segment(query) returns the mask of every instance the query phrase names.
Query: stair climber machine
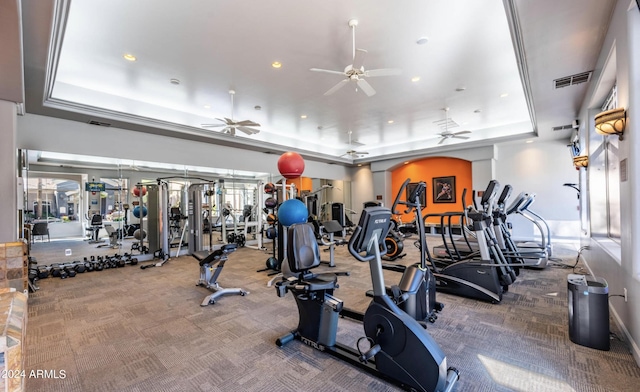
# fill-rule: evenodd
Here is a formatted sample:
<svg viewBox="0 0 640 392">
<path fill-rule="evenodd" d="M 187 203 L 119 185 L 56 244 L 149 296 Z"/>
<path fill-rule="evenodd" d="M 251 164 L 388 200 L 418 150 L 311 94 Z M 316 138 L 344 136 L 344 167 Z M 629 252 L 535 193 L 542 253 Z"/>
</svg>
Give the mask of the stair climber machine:
<svg viewBox="0 0 640 392">
<path fill-rule="evenodd" d="M 283 297 L 289 290 L 294 296 L 300 316 L 297 329 L 277 339 L 276 344 L 282 346 L 295 339 L 344 361 L 386 381 L 408 390 L 450 392 L 459 378 L 459 372 L 454 368 L 448 368 L 445 355 L 424 327 L 397 306 L 386 293 L 380 256 L 385 252 L 384 240 L 390 228 L 391 210 L 383 207 L 367 207 L 363 212 L 348 245 L 350 253 L 359 261 L 369 263 L 373 287 L 373 298 L 364 315 L 363 324 L 365 335 L 359 339 L 355 349 L 336 341 L 339 317 L 344 302 L 332 295 L 338 287 L 336 274 L 314 274 L 311 270 L 320 265 L 320 260 L 317 242 L 311 226 L 304 224 L 290 225 L 288 233 L 287 260 L 292 276 L 277 283 L 276 290 L 279 297 Z M 369 341 L 369 348 L 361 347 L 361 341 Z"/>
<path fill-rule="evenodd" d="M 445 254 L 450 257 L 431 257 L 425 235 L 416 244 L 426 256 L 436 279 L 437 291 L 481 300 L 493 303 L 501 302 L 503 292 L 507 291 L 509 285 L 515 281 L 518 272 L 507 261 L 497 244 L 492 227 L 492 216 L 484 211 L 469 207 L 464 214 L 471 222 L 471 230 L 476 238 L 478 246 L 478 252 L 463 258 L 451 247 L 451 243 L 444 242 Z M 492 180 L 483 194 L 482 203 L 490 211 L 499 186 L 498 181 Z M 438 216 L 442 214 L 427 214 L 421 222 L 432 216 Z"/>
</svg>

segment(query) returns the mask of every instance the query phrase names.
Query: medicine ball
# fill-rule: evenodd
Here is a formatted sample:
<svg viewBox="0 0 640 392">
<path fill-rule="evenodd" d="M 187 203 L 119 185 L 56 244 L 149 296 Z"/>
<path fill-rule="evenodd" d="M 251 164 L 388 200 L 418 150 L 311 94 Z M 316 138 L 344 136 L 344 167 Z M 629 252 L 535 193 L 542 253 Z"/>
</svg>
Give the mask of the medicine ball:
<svg viewBox="0 0 640 392">
<path fill-rule="evenodd" d="M 266 267 L 269 269 L 277 270 L 278 268 L 278 260 L 274 257 L 269 257 L 266 262 Z"/>
<path fill-rule="evenodd" d="M 272 183 L 268 182 L 270 183 L 265 184 L 264 187 L 264 192 L 268 194 L 272 194 L 276 192 L 276 186 Z"/>
<path fill-rule="evenodd" d="M 277 205 L 277 201 L 274 197 L 270 197 L 265 200 L 265 207 L 270 209 L 274 209 Z"/>
<path fill-rule="evenodd" d="M 273 240 L 273 239 L 277 238 L 277 231 L 275 227 L 269 227 L 266 231 L 266 237 Z"/>
<path fill-rule="evenodd" d="M 266 218 L 267 223 L 271 225 L 275 224 L 276 222 L 276 216 L 273 214 L 268 214 Z"/>
</svg>

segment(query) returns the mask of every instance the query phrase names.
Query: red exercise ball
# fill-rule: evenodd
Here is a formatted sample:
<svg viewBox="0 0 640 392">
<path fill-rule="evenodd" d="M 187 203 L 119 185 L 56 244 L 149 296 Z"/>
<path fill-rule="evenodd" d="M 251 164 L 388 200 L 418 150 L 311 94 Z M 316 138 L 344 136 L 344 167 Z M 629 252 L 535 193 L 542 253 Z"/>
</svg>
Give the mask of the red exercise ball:
<svg viewBox="0 0 640 392">
<path fill-rule="evenodd" d="M 304 170 L 305 166 L 304 160 L 298 153 L 292 152 L 286 152 L 280 156 L 277 163 L 278 169 L 282 176 L 288 179 L 292 179 L 299 178 L 302 174 Z"/>
<path fill-rule="evenodd" d="M 141 188 L 140 188 L 136 186 L 136 187 L 133 188 L 133 195 L 137 197 L 140 197 L 140 189 L 142 189 L 142 196 L 146 195 L 147 191 L 146 186 L 144 186 Z"/>
</svg>

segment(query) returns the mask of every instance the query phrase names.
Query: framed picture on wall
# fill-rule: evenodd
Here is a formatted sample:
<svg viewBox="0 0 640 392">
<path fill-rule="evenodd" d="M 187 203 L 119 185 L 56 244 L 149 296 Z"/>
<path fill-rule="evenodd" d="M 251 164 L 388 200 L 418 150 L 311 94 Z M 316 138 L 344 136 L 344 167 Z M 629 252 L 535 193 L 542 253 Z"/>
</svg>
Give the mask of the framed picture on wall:
<svg viewBox="0 0 640 392">
<path fill-rule="evenodd" d="M 433 178 L 433 203 L 455 203 L 456 199 L 455 176 L 450 176 L 446 177 L 437 177 Z"/>
<path fill-rule="evenodd" d="M 408 200 L 410 199 L 410 195 L 414 192 L 419 183 L 408 183 L 406 189 L 406 196 L 405 196 L 407 201 L 414 201 L 412 200 Z M 426 205 L 426 185 L 425 187 L 425 191 L 421 193 L 419 199 L 421 208 L 424 208 Z"/>
</svg>

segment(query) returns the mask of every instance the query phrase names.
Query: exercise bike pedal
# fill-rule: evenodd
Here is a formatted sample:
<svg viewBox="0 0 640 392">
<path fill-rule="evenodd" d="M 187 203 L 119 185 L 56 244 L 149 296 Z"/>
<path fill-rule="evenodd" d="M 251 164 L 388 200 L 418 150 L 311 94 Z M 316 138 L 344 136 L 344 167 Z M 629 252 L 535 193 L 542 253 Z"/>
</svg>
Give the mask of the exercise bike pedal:
<svg viewBox="0 0 640 392">
<path fill-rule="evenodd" d="M 360 354 L 359 359 L 362 363 L 366 363 L 381 351 L 381 346 L 378 344 L 374 344 L 367 352 Z"/>
</svg>

